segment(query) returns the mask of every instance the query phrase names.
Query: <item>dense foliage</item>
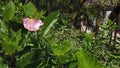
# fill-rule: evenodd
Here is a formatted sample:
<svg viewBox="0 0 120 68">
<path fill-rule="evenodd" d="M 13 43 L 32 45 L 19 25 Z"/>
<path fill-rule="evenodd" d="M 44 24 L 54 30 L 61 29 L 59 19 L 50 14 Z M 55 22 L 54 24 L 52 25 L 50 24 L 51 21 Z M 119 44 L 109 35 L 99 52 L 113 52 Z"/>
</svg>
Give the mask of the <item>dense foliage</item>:
<svg viewBox="0 0 120 68">
<path fill-rule="evenodd" d="M 109 10 L 113 8 L 113 7 L 118 4 L 115 4 L 120 1 L 108 0 L 102 0 L 96 4 L 87 2 L 87 0 L 53 0 L 22 0 L 0 0 L 0 68 L 119 68 L 120 66 L 120 37 L 116 37 L 117 41 L 115 41 L 111 38 L 113 38 L 112 34 L 117 26 L 114 22 L 108 19 L 107 24 L 103 24 L 103 19 L 105 16 L 105 10 Z M 23 23 L 23 19 L 25 18 L 34 18 L 42 20 L 43 24 L 38 31 L 32 31 L 32 32 L 24 28 Z M 90 27 L 91 31 L 90 33 L 86 33 L 86 32 L 81 30 L 81 24 L 80 26 L 82 20 L 86 20 L 89 22 L 88 26 Z M 94 20 L 96 20 L 96 24 L 99 24 L 99 28 L 95 29 L 97 27 L 93 25 L 92 26 Z M 82 17 L 83 15 L 84 19 Z"/>
</svg>

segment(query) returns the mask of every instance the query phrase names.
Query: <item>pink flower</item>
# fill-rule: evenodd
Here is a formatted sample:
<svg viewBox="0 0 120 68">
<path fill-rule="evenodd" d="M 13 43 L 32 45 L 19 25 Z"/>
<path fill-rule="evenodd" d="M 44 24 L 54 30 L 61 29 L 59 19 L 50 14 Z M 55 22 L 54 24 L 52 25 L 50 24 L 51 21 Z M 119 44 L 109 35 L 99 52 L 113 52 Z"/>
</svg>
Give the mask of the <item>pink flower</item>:
<svg viewBox="0 0 120 68">
<path fill-rule="evenodd" d="M 43 22 L 40 20 L 36 19 L 24 18 L 23 20 L 23 24 L 26 29 L 30 31 L 35 31 L 39 30 L 39 27 L 43 25 Z"/>
</svg>

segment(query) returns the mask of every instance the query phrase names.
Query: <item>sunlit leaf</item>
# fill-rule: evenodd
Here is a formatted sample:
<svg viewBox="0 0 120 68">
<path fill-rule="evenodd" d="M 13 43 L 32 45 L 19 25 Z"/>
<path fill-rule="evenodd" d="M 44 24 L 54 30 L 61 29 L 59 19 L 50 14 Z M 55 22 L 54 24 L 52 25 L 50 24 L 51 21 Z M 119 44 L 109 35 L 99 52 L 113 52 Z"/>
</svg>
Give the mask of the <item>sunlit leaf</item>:
<svg viewBox="0 0 120 68">
<path fill-rule="evenodd" d="M 30 2 L 24 6 L 24 12 L 26 16 L 33 16 L 37 11 L 37 10 L 34 4 Z"/>
<path fill-rule="evenodd" d="M 72 45 L 68 40 L 64 40 L 62 41 L 58 44 L 54 42 L 52 43 L 51 44 L 51 48 L 54 54 L 58 56 L 63 56 L 71 49 Z"/>
<path fill-rule="evenodd" d="M 81 68 L 106 68 L 104 66 L 95 59 L 94 60 L 93 55 L 92 57 L 89 53 L 82 49 L 82 46 L 79 50 L 78 54 L 77 52 L 78 63 L 78 67 Z"/>
<path fill-rule="evenodd" d="M 11 32 L 9 34 L 1 32 L 0 35 L 0 43 L 1 45 L 0 46 L 2 46 L 2 48 L 7 54 L 11 55 L 17 51 L 17 52 L 23 49 L 21 48 L 23 47 L 19 46 L 19 41 L 21 40 L 21 36 L 20 32 L 22 31 L 14 32 L 11 30 Z"/>
<path fill-rule="evenodd" d="M 5 22 L 1 20 L 0 21 L 0 30 L 4 32 L 6 32 L 7 31 Z"/>
<path fill-rule="evenodd" d="M 42 27 L 43 36 L 45 36 L 53 25 L 57 22 L 58 18 L 60 12 L 58 10 L 56 11 L 51 13 L 51 14 L 47 16 L 43 22 L 44 22 L 43 29 Z"/>
<path fill-rule="evenodd" d="M 3 15 L 4 20 L 6 21 L 10 20 L 14 17 L 15 11 L 15 5 L 11 0 L 9 3 L 8 2 L 4 8 Z"/>
</svg>

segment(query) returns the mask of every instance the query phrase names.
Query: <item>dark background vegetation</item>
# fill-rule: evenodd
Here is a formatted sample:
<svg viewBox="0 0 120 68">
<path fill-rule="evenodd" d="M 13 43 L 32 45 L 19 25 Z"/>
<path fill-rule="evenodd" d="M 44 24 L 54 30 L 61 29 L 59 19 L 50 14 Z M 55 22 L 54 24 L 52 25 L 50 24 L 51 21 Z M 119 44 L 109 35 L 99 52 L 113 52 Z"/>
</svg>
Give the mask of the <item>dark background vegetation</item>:
<svg viewBox="0 0 120 68">
<path fill-rule="evenodd" d="M 8 65 L 12 68 L 17 68 L 15 67 L 21 68 L 23 63 L 23 68 L 32 68 L 30 67 L 37 68 L 41 68 L 39 67 L 48 68 L 79 68 L 80 64 L 87 65 L 85 62 L 79 62 L 82 61 L 87 61 L 88 56 L 90 55 L 86 55 L 86 50 L 88 53 L 97 60 L 105 66 L 107 66 L 104 68 L 119 68 L 120 66 L 120 44 L 119 42 L 120 38 L 115 36 L 117 38 L 113 40 L 111 35 L 115 30 L 116 32 L 116 24 L 113 23 L 114 20 L 116 20 L 115 23 L 118 22 L 116 16 L 120 13 L 120 9 L 119 4 L 120 6 L 120 0 L 12 0 L 15 4 L 16 5 L 15 10 L 16 8 L 15 14 L 12 20 L 4 21 L 10 23 L 7 23 L 8 29 L 13 29 L 11 30 L 13 31 L 9 30 L 9 37 L 13 36 L 15 33 L 16 37 L 20 35 L 19 31 L 17 30 L 21 29 L 22 35 L 22 39 L 19 41 L 23 42 L 18 44 L 23 45 L 23 51 L 17 52 L 16 51 L 13 55 L 9 55 L 5 52 L 4 51 L 0 45 L 1 52 L 0 53 L 0 57 L 4 58 L 3 61 L 5 62 L 0 62 L 1 63 L 8 63 Z M 24 5 L 28 4 L 29 2 L 33 3 L 37 9 L 39 11 L 43 11 L 43 13 L 41 12 L 42 16 L 40 16 L 40 20 L 44 20 L 46 16 L 57 10 L 60 10 L 60 14 L 57 22 L 48 33 L 47 40 L 40 36 L 41 32 L 38 39 L 39 46 L 38 50 L 40 50 L 38 54 L 39 54 L 38 57 L 40 57 L 36 63 L 36 59 L 33 58 L 35 57 L 29 57 L 34 55 L 37 53 L 33 53 L 34 49 L 36 51 L 35 48 L 31 46 L 25 46 L 24 48 L 24 45 L 28 45 L 26 43 L 33 45 L 35 44 L 34 33 L 31 34 L 29 39 L 26 35 L 28 31 L 24 29 L 22 22 L 22 19 L 25 17 L 23 9 L 21 9 L 21 4 Z M 3 6 L 9 2 L 11 0 L 0 0 L 0 20 L 4 19 L 4 17 L 2 16 L 4 8 Z M 107 25 L 102 24 L 106 14 L 106 11 L 113 11 L 109 18 L 112 20 L 108 20 Z M 85 24 L 89 30 L 90 27 L 91 33 L 87 33 L 81 29 L 81 22 Z M 79 52 L 81 54 L 77 54 L 78 55 L 85 55 L 84 58 L 80 59 L 80 58 L 77 59 L 76 57 L 81 57 L 75 55 L 81 46 L 84 49 L 83 52 Z M 89 60 L 89 62 L 88 66 L 94 64 L 94 61 L 92 64 L 92 60 Z M 68 44 L 71 45 L 75 45 L 70 49 L 68 49 L 72 46 L 67 46 Z M 56 47 L 56 45 L 65 45 L 60 47 L 61 46 Z M 1 40 L 3 38 L 0 38 L 0 43 L 2 46 Z M 0 37 L 4 36 L 4 34 L 1 34 Z M 31 63 L 27 63 L 30 59 Z M 94 20 L 96 21 L 94 24 Z M 85 54 L 84 54 L 84 50 L 85 50 Z M 19 60 L 16 59 L 17 58 L 19 58 Z M 26 63 L 24 63 L 25 59 Z M 114 8 L 119 7 L 116 9 Z M 86 60 L 82 60 L 82 59 L 85 59 Z M 23 57 L 20 56 L 24 55 L 23 56 Z M 101 30 L 98 29 L 100 28 Z M 21 40 L 26 40 L 24 41 Z M 23 61 L 18 61 L 21 60 Z"/>
</svg>

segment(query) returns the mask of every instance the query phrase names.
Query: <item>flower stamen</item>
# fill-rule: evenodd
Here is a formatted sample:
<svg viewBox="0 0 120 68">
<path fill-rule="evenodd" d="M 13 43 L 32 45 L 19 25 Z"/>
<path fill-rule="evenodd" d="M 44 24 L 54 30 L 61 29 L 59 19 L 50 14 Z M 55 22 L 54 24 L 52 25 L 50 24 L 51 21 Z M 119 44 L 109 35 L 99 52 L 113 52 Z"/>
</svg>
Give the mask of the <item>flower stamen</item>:
<svg viewBox="0 0 120 68">
<path fill-rule="evenodd" d="M 34 21 L 34 19 L 30 19 L 30 23 L 33 23 Z"/>
</svg>

